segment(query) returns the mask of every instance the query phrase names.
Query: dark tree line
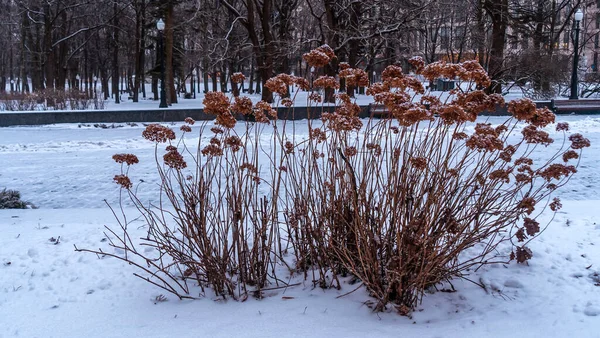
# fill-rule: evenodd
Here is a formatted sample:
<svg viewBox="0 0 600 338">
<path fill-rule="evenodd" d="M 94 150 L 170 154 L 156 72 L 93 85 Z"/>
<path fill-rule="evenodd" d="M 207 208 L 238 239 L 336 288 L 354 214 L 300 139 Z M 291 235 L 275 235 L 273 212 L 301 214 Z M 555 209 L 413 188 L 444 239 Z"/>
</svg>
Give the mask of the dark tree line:
<svg viewBox="0 0 600 338">
<path fill-rule="evenodd" d="M 389 0 L 357 1 L 353 0 L 7 0 L 0 2 L 0 92 L 7 86 L 12 91 L 30 91 L 74 89 L 94 95 L 98 87 L 106 98 L 112 96 L 117 101 L 125 94 L 137 103 L 141 96 L 157 99 L 161 61 L 165 64 L 168 103 L 176 103 L 181 94 L 189 97 L 200 91 L 221 90 L 260 92 L 264 100 L 271 101 L 273 95 L 263 85 L 267 79 L 280 72 L 309 77 L 336 73 L 340 62 L 364 69 L 373 78 L 387 65 L 398 64 L 409 70 L 407 59 L 418 54 L 428 62 L 443 60 L 457 62 L 475 58 L 489 71 L 494 81 L 489 91 L 502 92 L 502 85 L 510 81 L 532 81 L 540 91 L 549 91 L 553 81 L 560 81 L 561 75 L 547 69 L 552 62 L 568 62 L 572 46 L 565 48 L 565 41 L 570 42 L 573 14 L 578 7 L 587 6 L 582 0 Z M 302 59 L 302 54 L 323 44 L 329 45 L 339 58 L 315 75 Z M 160 17 L 165 21 L 164 52 L 157 48 L 159 33 L 155 24 Z M 231 73 L 242 72 L 247 78 L 246 88 L 238 88 L 231 81 Z M 151 83 L 152 93 L 146 93 L 145 83 Z M 356 88 L 342 88 L 352 95 Z"/>
</svg>

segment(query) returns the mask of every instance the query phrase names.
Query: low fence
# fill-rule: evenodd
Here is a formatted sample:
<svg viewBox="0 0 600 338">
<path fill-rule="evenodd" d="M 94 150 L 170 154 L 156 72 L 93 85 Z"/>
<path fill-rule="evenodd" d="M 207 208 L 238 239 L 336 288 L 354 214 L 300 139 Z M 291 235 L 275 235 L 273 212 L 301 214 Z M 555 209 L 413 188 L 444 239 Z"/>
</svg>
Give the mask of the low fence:
<svg viewBox="0 0 600 338">
<path fill-rule="evenodd" d="M 191 117 L 196 120 L 211 120 L 215 116 L 204 113 L 203 109 L 181 109 L 172 107 L 167 109 L 133 110 L 97 110 L 75 111 L 44 111 L 14 112 L 0 112 L 0 127 L 23 125 L 41 125 L 67 123 L 115 123 L 138 122 L 175 122 L 182 121 L 187 117 Z M 320 118 L 322 112 L 332 112 L 336 107 L 330 106 L 318 107 L 301 107 L 287 108 L 283 107 L 278 109 L 278 115 L 280 119 L 295 120 Z M 559 113 L 600 114 L 600 102 L 595 105 L 585 105 L 585 109 L 574 110 L 570 109 L 565 110 L 557 109 L 552 101 L 546 102 L 537 102 L 538 107 L 546 107 L 554 110 Z M 361 117 L 377 116 L 380 112 L 376 105 L 361 106 Z M 499 107 L 495 112 L 483 112 L 482 115 L 508 115 L 505 107 Z M 583 106 L 586 101 L 582 100 L 578 102 Z M 575 103 L 570 108 L 576 107 Z"/>
</svg>

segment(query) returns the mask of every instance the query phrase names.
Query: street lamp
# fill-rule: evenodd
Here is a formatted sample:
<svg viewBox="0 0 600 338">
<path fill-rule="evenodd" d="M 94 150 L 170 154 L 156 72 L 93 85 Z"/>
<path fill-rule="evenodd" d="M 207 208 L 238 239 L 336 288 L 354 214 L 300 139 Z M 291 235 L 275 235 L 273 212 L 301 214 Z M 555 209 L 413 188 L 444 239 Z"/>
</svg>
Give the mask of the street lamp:
<svg viewBox="0 0 600 338">
<path fill-rule="evenodd" d="M 574 100 L 578 100 L 578 77 L 577 70 L 578 72 L 579 54 L 579 37 L 580 23 L 583 18 L 583 12 L 579 8 L 574 16 L 574 18 L 576 25 L 575 29 L 574 48 L 574 53 L 572 74 L 571 81 L 571 91 L 569 99 Z"/>
<path fill-rule="evenodd" d="M 79 90 L 80 90 L 80 79 L 81 79 L 79 74 L 77 74 L 75 78 L 76 78 L 76 89 Z"/>
<path fill-rule="evenodd" d="M 13 79 L 10 80 L 11 88 L 11 93 L 14 92 L 14 88 L 15 80 Z"/>
<path fill-rule="evenodd" d="M 98 80 L 97 76 L 93 76 L 94 88 L 94 99 L 97 99 L 97 90 L 96 92 L 97 84 L 97 80 Z"/>
<path fill-rule="evenodd" d="M 163 33 L 165 28 L 165 24 L 161 17 L 158 21 L 156 25 L 159 33 L 159 44 L 160 66 L 161 75 L 160 82 L 161 80 L 160 97 L 160 101 L 159 108 L 169 108 L 166 101 L 165 80 L 165 71 L 164 52 L 163 37 Z"/>
<path fill-rule="evenodd" d="M 314 66 L 313 65 L 310 69 L 311 75 L 311 84 L 310 82 L 311 93 L 313 90 L 313 85 L 315 73 L 315 69 L 316 70 Z"/>
</svg>

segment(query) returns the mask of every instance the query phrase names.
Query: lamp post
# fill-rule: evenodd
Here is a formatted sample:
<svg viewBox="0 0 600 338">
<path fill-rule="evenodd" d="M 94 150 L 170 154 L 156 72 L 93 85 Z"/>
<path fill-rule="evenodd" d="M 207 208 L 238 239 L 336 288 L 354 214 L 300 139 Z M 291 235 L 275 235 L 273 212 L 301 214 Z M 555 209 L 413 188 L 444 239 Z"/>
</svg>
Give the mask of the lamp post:
<svg viewBox="0 0 600 338">
<path fill-rule="evenodd" d="M 97 80 L 98 80 L 97 76 L 93 76 L 94 87 L 93 91 L 94 89 L 94 99 L 97 99 Z"/>
<path fill-rule="evenodd" d="M 312 93 L 313 90 L 313 85 L 315 73 L 315 69 L 316 70 L 314 66 L 313 65 L 310 69 L 311 75 L 311 80 L 310 87 Z"/>
<path fill-rule="evenodd" d="M 159 19 L 156 25 L 159 33 L 159 44 L 160 66 L 160 70 L 161 74 L 160 81 L 160 101 L 159 108 L 169 108 L 166 101 L 165 80 L 165 71 L 164 52 L 163 37 L 163 33 L 165 28 L 165 24 L 163 20 Z"/>
<path fill-rule="evenodd" d="M 81 78 L 79 74 L 77 74 L 75 78 L 76 78 L 76 89 L 79 90 L 80 90 L 80 80 Z"/>
<path fill-rule="evenodd" d="M 578 100 L 578 77 L 577 70 L 578 72 L 579 54 L 579 37 L 580 23 L 583 18 L 583 12 L 579 8 L 574 16 L 575 21 L 576 25 L 575 29 L 574 46 L 574 53 L 572 74 L 571 81 L 571 91 L 569 99 L 574 100 Z"/>
<path fill-rule="evenodd" d="M 10 80 L 11 88 L 11 93 L 14 92 L 14 88 L 15 80 L 13 79 Z"/>
</svg>

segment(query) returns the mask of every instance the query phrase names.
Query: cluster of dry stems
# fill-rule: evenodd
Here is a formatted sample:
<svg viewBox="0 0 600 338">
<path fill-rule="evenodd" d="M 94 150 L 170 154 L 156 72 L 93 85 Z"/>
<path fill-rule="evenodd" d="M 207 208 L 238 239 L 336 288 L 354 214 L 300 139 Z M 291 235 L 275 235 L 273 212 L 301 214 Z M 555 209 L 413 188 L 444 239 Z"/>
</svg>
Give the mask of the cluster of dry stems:
<svg viewBox="0 0 600 338">
<path fill-rule="evenodd" d="M 159 125 L 149 125 L 142 136 L 156 144 L 155 153 L 162 194 L 160 205 L 148 206 L 138 199 L 126 171 L 138 160 L 131 154 L 114 155 L 123 170 L 114 179 L 133 200 L 148 224 L 148 233 L 138 246 L 130 239 L 126 218 L 120 216 L 121 232 L 111 230 L 111 245 L 127 252 L 125 256 L 109 254 L 134 264 L 146 272 L 143 278 L 182 298 L 193 297 L 191 286 L 210 289 L 218 296 L 244 300 L 249 294 L 260 298 L 265 290 L 287 286 L 291 275 L 299 274 L 316 286 L 342 288 L 342 277 L 351 276 L 362 283 L 377 302 L 374 309 L 381 310 L 391 304 L 402 314 L 408 314 L 420 301 L 426 289 L 453 278 L 463 277 L 479 265 L 514 259 L 522 264 L 533 256 L 526 244 L 541 231 L 536 218 L 548 203 L 555 212 L 560 206 L 560 200 L 549 201 L 550 195 L 575 173 L 581 151 L 590 142 L 578 133 L 569 136 L 570 144 L 562 147 L 546 162 L 535 163 L 530 156 L 535 150 L 554 142 L 543 128 L 555 122 L 553 113 L 525 99 L 510 102 L 507 109 L 512 115 L 502 124 L 477 123 L 470 131 L 480 112 L 504 105 L 503 97 L 479 90 L 489 85 L 489 77 L 476 61 L 459 64 L 435 63 L 426 66 L 420 58 L 411 59 L 414 71 L 432 81 L 439 77 L 456 79 L 459 83 L 446 100 L 429 92 L 414 77 L 405 75 L 400 67 L 390 66 L 382 74 L 382 83 L 371 84 L 367 92 L 389 112 L 381 119 L 359 119 L 360 107 L 346 94 L 339 94 L 336 111 L 322 114 L 321 120 L 308 120 L 309 136 L 303 139 L 295 134 L 293 122 L 277 120 L 276 111 L 263 101 L 253 105 L 249 98 L 237 97 L 231 101 L 222 93 L 209 93 L 204 100 L 205 111 L 216 115 L 216 121 L 199 126 L 200 145 L 188 146 L 184 139 L 195 122 L 187 118 L 179 140 L 172 129 Z M 289 107 L 289 87 L 310 88 L 304 79 L 281 74 L 265 84 Z M 343 67 L 339 75 L 350 86 L 367 86 L 369 77 L 362 70 Z M 322 68 L 336 56 L 325 46 L 304 56 L 309 65 Z M 339 89 L 339 81 L 332 77 L 320 77 L 313 82 L 316 87 Z M 241 132 L 235 114 L 252 116 L 252 122 L 244 122 Z M 309 106 L 321 101 L 321 93 L 313 92 L 309 97 Z M 501 250 L 500 243 L 511 241 L 513 253 Z M 557 124 L 557 130 L 567 134 L 569 125 Z M 142 245 L 156 250 L 140 250 Z M 269 141 L 260 138 L 271 134 Z"/>
</svg>

